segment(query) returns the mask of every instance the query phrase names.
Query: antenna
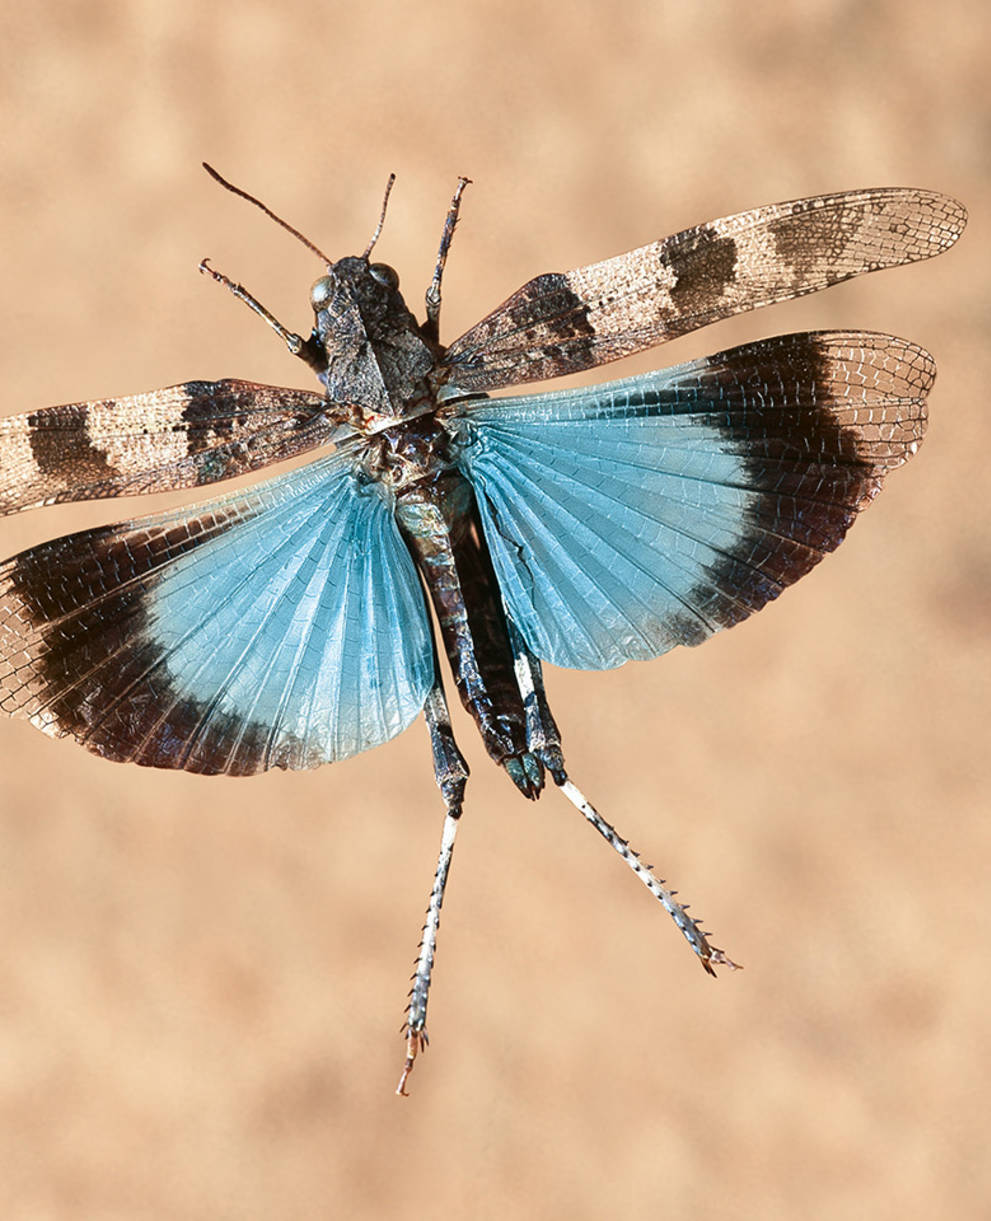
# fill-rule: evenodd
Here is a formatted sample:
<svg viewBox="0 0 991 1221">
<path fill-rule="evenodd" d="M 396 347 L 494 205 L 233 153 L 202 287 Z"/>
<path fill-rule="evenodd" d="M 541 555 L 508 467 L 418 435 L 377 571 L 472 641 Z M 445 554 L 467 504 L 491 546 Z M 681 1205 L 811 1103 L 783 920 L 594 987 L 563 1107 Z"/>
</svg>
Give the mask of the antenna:
<svg viewBox="0 0 991 1221">
<path fill-rule="evenodd" d="M 244 199 L 259 208 L 263 213 L 282 227 L 295 237 L 312 252 L 318 256 L 328 267 L 332 266 L 333 261 L 296 229 L 276 214 L 258 199 L 224 179 L 217 171 L 207 163 L 203 162 L 203 167 L 213 179 L 230 192 Z"/>
<path fill-rule="evenodd" d="M 361 257 L 367 261 L 367 260 L 381 233 L 384 223 L 389 197 L 394 183 L 396 179 L 395 173 L 391 173 L 389 177 L 384 195 L 380 217 L 377 226 L 369 243 Z"/>
</svg>

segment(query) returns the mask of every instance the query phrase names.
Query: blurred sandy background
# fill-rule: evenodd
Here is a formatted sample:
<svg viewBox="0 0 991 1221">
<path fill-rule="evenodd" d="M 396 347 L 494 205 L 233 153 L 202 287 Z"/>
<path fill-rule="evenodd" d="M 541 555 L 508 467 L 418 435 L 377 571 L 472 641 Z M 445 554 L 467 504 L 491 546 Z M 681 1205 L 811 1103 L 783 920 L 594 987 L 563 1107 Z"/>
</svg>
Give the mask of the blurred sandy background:
<svg viewBox="0 0 991 1221">
<path fill-rule="evenodd" d="M 703 648 L 603 676 L 552 672 L 548 681 L 575 780 L 691 901 L 746 972 L 707 979 L 663 913 L 557 793 L 531 808 L 488 762 L 463 715 L 456 724 L 474 771 L 445 913 L 429 1026 L 433 1041 L 404 1102 L 391 1096 L 403 1053 L 398 1027 L 442 822 L 422 722 L 381 750 L 316 773 L 227 782 L 116 767 L 14 721 L 0 724 L 0 1209 L 4 1221 L 380 1218 L 979 1218 L 991 1208 L 987 727 L 989 708 L 988 392 L 989 16 L 982 0 L 776 5 L 473 3 L 12 3 L 0 8 L 3 412 L 223 375 L 308 386 L 308 376 L 249 313 L 195 271 L 207 254 L 292 326 L 309 326 L 307 292 L 320 267 L 290 238 L 210 182 L 198 164 L 207 158 L 339 257 L 366 244 L 389 170 L 399 176 L 379 254 L 398 268 L 418 312 L 455 175 L 474 177 L 447 272 L 443 333 L 449 341 L 533 274 L 597 260 L 717 215 L 811 193 L 884 183 L 936 187 L 968 202 L 972 225 L 951 255 L 726 324 L 609 372 L 613 377 L 779 331 L 834 326 L 886 329 L 927 344 L 939 362 L 929 439 L 836 555 L 774 607 Z M 3 553 L 150 506 L 134 502 L 36 513 L 3 523 Z"/>
</svg>

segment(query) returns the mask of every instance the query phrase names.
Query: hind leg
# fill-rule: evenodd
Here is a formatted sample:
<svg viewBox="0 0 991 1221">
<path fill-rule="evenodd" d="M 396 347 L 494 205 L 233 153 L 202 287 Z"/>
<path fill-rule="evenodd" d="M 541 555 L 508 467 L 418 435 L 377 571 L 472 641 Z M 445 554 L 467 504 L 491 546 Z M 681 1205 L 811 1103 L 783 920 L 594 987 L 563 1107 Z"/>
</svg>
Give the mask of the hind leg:
<svg viewBox="0 0 991 1221">
<path fill-rule="evenodd" d="M 677 892 L 669 889 L 641 862 L 640 857 L 591 804 L 570 779 L 565 768 L 559 733 L 546 699 L 540 661 L 528 650 L 516 626 L 509 620 L 510 639 L 513 647 L 517 680 L 525 705 L 528 749 L 546 768 L 563 793 L 619 855 L 671 916 L 709 974 L 715 975 L 714 966 L 719 965 L 734 969 L 738 967 L 724 952 L 711 944 L 700 924 L 675 897 Z"/>
<path fill-rule="evenodd" d="M 440 850 L 414 971 L 404 1027 L 407 1050 L 405 1063 L 397 1090 L 397 1094 L 406 1095 L 406 1084 L 417 1054 L 427 1046 L 426 1013 L 441 911 L 469 769 L 455 742 L 439 670 L 435 670 L 435 679 L 424 708 L 432 747 L 435 777 L 445 804 L 445 816 Z"/>
</svg>

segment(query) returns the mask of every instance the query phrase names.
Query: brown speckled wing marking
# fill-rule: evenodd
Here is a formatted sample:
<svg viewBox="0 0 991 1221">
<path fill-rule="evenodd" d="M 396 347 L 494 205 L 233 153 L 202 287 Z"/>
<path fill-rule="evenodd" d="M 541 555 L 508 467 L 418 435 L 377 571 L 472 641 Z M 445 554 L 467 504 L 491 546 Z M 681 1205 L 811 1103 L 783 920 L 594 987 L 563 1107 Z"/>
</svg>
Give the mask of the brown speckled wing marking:
<svg viewBox="0 0 991 1221">
<path fill-rule="evenodd" d="M 967 212 L 957 201 L 936 193 L 904 188 L 879 189 L 816 197 L 768 206 L 706 224 L 606 261 L 564 273 L 549 273 L 533 279 L 453 344 L 443 358 L 449 386 L 470 393 L 577 372 L 624 357 L 729 316 L 813 292 L 860 274 L 932 257 L 949 248 L 963 230 Z"/>
<path fill-rule="evenodd" d="M 318 394 L 230 379 L 214 382 L 194 381 L 149 393 L 53 407 L 0 420 L 0 514 L 56 503 L 167 491 L 213 483 L 252 471 L 330 443 L 337 425 L 326 399 Z"/>
</svg>

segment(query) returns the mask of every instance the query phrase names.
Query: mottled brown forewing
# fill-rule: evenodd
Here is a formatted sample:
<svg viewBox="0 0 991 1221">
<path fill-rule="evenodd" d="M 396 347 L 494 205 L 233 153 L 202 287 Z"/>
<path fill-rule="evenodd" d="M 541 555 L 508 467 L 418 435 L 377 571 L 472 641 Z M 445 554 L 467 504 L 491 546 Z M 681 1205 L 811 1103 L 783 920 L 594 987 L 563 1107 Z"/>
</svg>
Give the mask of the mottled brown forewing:
<svg viewBox="0 0 991 1221">
<path fill-rule="evenodd" d="M 195 381 L 144 394 L 58 406 L 0 420 L 0 514 L 63 502 L 150 493 L 199 486 L 230 478 L 330 443 L 337 427 L 323 395 L 230 379 L 214 382 Z"/>
<path fill-rule="evenodd" d="M 966 214 L 961 205 L 943 195 L 913 189 L 885 188 L 811 198 L 768 206 L 702 225 L 614 258 L 565 273 L 547 273 L 530 281 L 449 347 L 443 357 L 447 386 L 468 392 L 484 391 L 584 370 L 624 357 L 734 314 L 811 293 L 863 273 L 932 257 L 951 246 L 965 226 Z"/>
</svg>

